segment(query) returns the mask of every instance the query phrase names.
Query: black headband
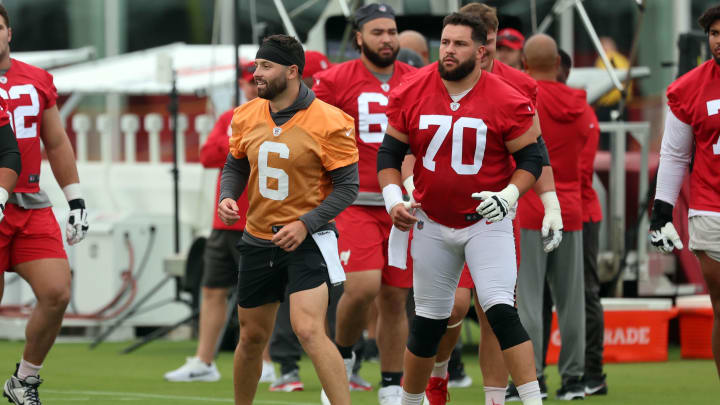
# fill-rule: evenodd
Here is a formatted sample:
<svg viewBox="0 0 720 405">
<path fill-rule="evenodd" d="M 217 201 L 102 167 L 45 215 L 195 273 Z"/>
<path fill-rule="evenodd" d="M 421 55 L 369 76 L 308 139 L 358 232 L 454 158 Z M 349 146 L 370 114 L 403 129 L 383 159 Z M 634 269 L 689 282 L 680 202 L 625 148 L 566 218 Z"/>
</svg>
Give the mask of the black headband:
<svg viewBox="0 0 720 405">
<path fill-rule="evenodd" d="M 271 42 L 267 41 L 260 46 L 256 54 L 256 59 L 265 59 L 286 66 L 297 65 L 299 74 L 302 75 L 305 62 L 304 55 L 300 58 L 284 49 L 281 48 Z"/>
</svg>

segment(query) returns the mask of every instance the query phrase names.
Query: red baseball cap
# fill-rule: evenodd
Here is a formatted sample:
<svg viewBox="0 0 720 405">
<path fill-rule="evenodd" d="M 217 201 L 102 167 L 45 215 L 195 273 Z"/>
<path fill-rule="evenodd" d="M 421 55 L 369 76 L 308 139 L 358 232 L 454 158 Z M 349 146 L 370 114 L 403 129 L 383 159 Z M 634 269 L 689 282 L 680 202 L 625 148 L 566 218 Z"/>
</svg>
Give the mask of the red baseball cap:
<svg viewBox="0 0 720 405">
<path fill-rule="evenodd" d="M 248 82 L 252 82 L 254 81 L 254 77 L 253 77 L 255 69 L 255 65 L 253 60 L 248 62 L 242 62 L 241 65 L 240 78 Z"/>
<path fill-rule="evenodd" d="M 498 32 L 496 41 L 497 47 L 502 46 L 517 50 L 522 49 L 524 42 L 525 38 L 522 33 L 515 29 L 511 28 L 504 28 Z"/>
<path fill-rule="evenodd" d="M 331 65 L 330 61 L 328 60 L 327 56 L 320 52 L 308 50 L 309 51 L 305 51 L 305 65 L 303 71 L 302 77 L 304 78 L 313 77 L 317 73 L 324 70 L 328 69 Z"/>
</svg>

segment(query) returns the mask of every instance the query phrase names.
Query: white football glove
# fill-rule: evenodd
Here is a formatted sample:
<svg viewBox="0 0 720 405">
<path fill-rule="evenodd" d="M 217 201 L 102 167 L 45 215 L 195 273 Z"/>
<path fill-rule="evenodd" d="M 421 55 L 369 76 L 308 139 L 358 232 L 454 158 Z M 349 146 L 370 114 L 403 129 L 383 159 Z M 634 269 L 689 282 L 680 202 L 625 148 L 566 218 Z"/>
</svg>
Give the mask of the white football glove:
<svg viewBox="0 0 720 405">
<path fill-rule="evenodd" d="M 70 209 L 66 226 L 66 239 L 69 245 L 73 245 L 78 243 L 84 239 L 89 228 L 87 213 L 83 199 L 76 199 L 69 201 Z"/>
<path fill-rule="evenodd" d="M 483 201 L 477 206 L 476 211 L 485 218 L 488 222 L 498 222 L 504 219 L 508 214 L 511 207 L 513 207 L 519 197 L 519 190 L 514 184 L 510 183 L 507 187 L 498 192 L 483 191 L 478 193 L 472 193 L 471 198 Z"/>
<path fill-rule="evenodd" d="M 415 203 L 413 192 L 415 188 L 413 179 L 412 175 L 408 177 L 403 181 L 403 185 L 408 195 L 410 200 L 410 204 Z M 409 210 L 410 205 L 406 203 L 406 208 L 407 206 Z"/>
<path fill-rule="evenodd" d="M 683 250 L 683 244 L 672 222 L 668 222 L 658 230 L 651 230 L 649 236 L 651 244 L 657 251 L 669 253 L 674 249 Z"/>
<path fill-rule="evenodd" d="M 668 253 L 675 249 L 682 250 L 683 244 L 672 222 L 672 218 L 673 206 L 665 201 L 655 199 L 653 206 L 649 236 L 651 245 L 658 251 Z"/>
<path fill-rule="evenodd" d="M 84 200 L 81 196 L 81 192 L 79 183 L 74 183 L 63 187 L 63 191 L 69 204 L 70 208 L 66 226 L 66 239 L 69 245 L 73 245 L 78 243 L 84 239 L 89 228 L 86 209 Z"/>
<path fill-rule="evenodd" d="M 542 223 L 541 232 L 543 245 L 543 249 L 547 254 L 558 247 L 562 240 L 562 232 L 563 226 L 560 205 L 555 191 L 548 191 L 539 196 L 543 204 L 545 211 Z"/>
</svg>

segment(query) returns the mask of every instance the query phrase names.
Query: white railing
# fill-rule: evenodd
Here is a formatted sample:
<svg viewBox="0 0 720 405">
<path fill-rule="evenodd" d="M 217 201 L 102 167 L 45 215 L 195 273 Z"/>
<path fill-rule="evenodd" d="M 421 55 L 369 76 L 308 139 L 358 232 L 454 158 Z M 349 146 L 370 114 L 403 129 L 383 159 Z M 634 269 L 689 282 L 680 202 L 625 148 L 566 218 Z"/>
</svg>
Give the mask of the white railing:
<svg viewBox="0 0 720 405">
<path fill-rule="evenodd" d="M 171 162 L 163 162 L 161 158 L 161 133 L 172 126 L 161 114 L 152 113 L 144 116 L 125 114 L 120 117 L 118 127 L 124 144 L 122 160 L 113 159 L 113 150 L 120 142 L 113 141 L 111 119 L 109 114 L 100 114 L 94 117 L 86 114 L 75 114 L 69 123 L 76 136 L 76 157 L 82 187 L 90 212 L 134 212 L 146 214 L 173 215 Z M 185 113 L 178 116 L 178 161 L 180 180 L 180 220 L 197 232 L 208 232 L 211 226 L 215 203 L 215 188 L 218 170 L 214 169 L 205 169 L 198 162 L 186 162 L 186 138 L 196 133 L 199 139 L 199 145 L 203 144 L 213 127 L 215 120 L 211 115 L 200 115 L 194 118 L 192 127 Z M 41 185 L 56 206 L 65 206 L 64 197 L 52 176 L 49 164 L 45 161 L 42 168 Z M 137 150 L 146 149 L 149 157 L 144 161 L 138 161 Z M 147 145 L 142 145 L 138 136 L 142 128 L 147 132 Z M 99 145 L 99 152 L 92 153 L 90 147 Z"/>
</svg>

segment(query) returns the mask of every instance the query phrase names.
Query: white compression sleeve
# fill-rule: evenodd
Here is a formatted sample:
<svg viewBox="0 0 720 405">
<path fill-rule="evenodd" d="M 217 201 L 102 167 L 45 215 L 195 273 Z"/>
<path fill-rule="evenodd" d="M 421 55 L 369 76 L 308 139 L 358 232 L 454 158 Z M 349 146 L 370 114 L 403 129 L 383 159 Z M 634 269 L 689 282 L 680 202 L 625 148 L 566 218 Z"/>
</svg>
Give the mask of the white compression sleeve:
<svg viewBox="0 0 720 405">
<path fill-rule="evenodd" d="M 685 174 L 691 158 L 693 143 L 693 134 L 691 126 L 679 120 L 668 107 L 666 118 L 664 134 L 662 141 L 655 198 L 666 202 L 675 205 Z"/>
</svg>

